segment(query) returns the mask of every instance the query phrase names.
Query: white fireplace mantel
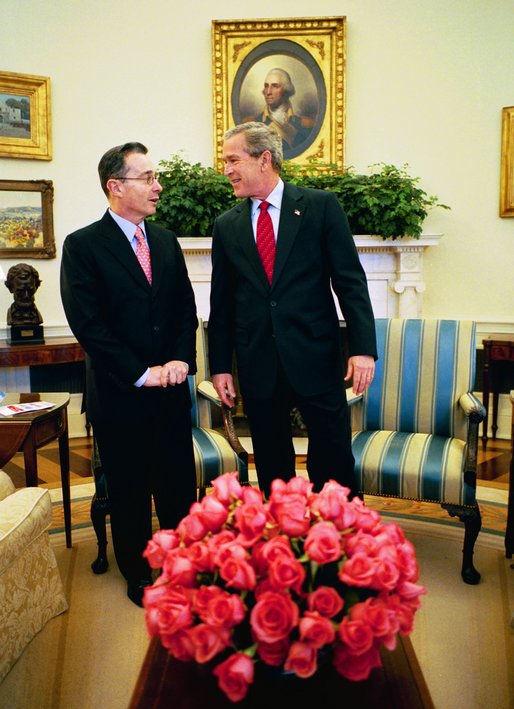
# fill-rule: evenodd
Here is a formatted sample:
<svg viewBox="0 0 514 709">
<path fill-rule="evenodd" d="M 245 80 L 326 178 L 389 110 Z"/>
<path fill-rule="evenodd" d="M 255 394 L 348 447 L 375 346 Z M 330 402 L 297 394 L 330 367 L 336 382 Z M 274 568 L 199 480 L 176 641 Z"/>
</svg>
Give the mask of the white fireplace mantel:
<svg viewBox="0 0 514 709">
<path fill-rule="evenodd" d="M 438 245 L 443 234 L 424 234 L 418 239 L 408 237 L 395 240 L 385 240 L 377 236 L 354 236 L 361 261 L 366 272 L 375 317 L 420 317 L 422 310 L 422 295 L 426 288 L 423 276 L 423 255 L 427 248 Z M 179 239 L 186 261 L 190 278 L 195 292 L 198 313 L 204 320 L 208 320 L 211 271 L 211 238 L 193 237 L 184 237 Z"/>
</svg>

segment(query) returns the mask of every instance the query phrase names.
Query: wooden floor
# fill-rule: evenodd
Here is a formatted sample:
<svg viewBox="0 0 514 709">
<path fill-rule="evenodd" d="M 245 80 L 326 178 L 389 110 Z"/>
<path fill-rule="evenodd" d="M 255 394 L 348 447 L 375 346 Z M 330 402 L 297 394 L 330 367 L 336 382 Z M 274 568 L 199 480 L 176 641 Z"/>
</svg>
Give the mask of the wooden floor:
<svg viewBox="0 0 514 709">
<path fill-rule="evenodd" d="M 493 486 L 508 489 L 509 471 L 511 456 L 511 440 L 489 440 L 485 451 L 479 443 L 479 450 L 477 474 L 478 479 Z M 70 440 L 70 481 L 72 485 L 91 481 L 91 457 L 93 444 L 91 438 L 76 438 Z M 58 448 L 56 443 L 52 443 L 38 450 L 38 473 L 39 483 L 50 488 L 60 487 L 60 472 Z M 22 487 L 26 484 L 22 454 L 17 454 L 3 469 L 12 479 L 16 487 Z M 305 467 L 305 456 L 298 456 L 297 463 L 299 469 Z"/>
</svg>

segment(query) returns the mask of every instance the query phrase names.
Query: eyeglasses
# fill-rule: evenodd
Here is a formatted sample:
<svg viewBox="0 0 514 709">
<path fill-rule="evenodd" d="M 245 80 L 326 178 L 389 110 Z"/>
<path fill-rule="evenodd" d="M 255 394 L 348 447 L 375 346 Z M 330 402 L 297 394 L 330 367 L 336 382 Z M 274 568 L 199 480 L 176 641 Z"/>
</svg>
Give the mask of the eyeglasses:
<svg viewBox="0 0 514 709">
<path fill-rule="evenodd" d="M 152 186 L 155 181 L 159 182 L 159 176 L 153 173 L 146 176 L 138 177 L 116 177 L 111 179 L 118 179 L 124 181 L 126 180 L 145 181 L 148 186 Z"/>
</svg>

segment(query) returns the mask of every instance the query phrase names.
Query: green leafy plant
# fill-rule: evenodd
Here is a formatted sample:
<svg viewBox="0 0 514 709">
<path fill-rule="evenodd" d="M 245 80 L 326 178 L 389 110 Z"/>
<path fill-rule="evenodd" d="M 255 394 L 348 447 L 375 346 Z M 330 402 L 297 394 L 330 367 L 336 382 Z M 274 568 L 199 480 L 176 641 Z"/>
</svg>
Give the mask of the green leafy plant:
<svg viewBox="0 0 514 709">
<path fill-rule="evenodd" d="M 211 167 L 205 167 L 199 163 L 191 164 L 178 154 L 174 154 L 169 160 L 160 160 L 158 168 L 159 180 L 163 188 L 153 220 L 162 224 L 173 231 L 179 236 L 211 236 L 213 224 L 216 217 L 234 205 L 236 201 L 230 181 Z"/>
<path fill-rule="evenodd" d="M 434 207 L 449 209 L 448 205 L 440 204 L 437 196 L 430 196 L 419 186 L 420 178 L 410 176 L 407 171 L 408 165 L 398 167 L 382 163 L 371 166 L 371 174 L 359 174 L 352 168 L 342 170 L 336 166 L 322 167 L 314 165 L 307 167 L 285 162 L 282 172 L 283 179 L 293 184 L 313 188 L 333 191 L 341 203 L 348 217 L 352 233 L 378 235 L 385 239 L 396 239 L 405 236 L 420 238 L 423 223 L 430 209 Z M 163 190 L 154 219 L 181 236 L 210 236 L 215 218 L 235 204 L 237 200 L 229 180 L 213 168 L 187 162 L 182 156 L 175 154 L 168 160 L 162 160 L 159 164 L 159 177 Z"/>
<path fill-rule="evenodd" d="M 289 182 L 311 188 L 330 190 L 336 194 L 346 213 L 353 234 L 364 234 L 379 235 L 384 239 L 396 239 L 405 236 L 419 238 L 422 232 L 422 227 L 429 210 L 434 207 L 449 209 L 448 205 L 440 204 L 437 196 L 430 196 L 419 186 L 420 178 L 410 176 L 407 171 L 408 165 L 404 164 L 401 168 L 382 163 L 371 166 L 372 173 L 366 175 L 356 173 L 352 167 L 342 171 L 334 166 L 322 171 L 316 170 L 316 167 L 302 168 L 296 165 L 286 164 L 282 173 L 283 178 Z"/>
</svg>

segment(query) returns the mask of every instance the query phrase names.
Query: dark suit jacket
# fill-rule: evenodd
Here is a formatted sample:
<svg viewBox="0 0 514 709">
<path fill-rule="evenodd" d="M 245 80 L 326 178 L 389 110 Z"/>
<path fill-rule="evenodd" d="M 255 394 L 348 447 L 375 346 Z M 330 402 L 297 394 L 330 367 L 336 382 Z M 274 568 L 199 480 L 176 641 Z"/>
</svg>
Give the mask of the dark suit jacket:
<svg viewBox="0 0 514 709">
<path fill-rule="evenodd" d="M 173 359 L 188 362 L 190 374 L 196 371 L 195 333 L 197 324 L 194 296 L 181 249 L 174 234 L 147 221 L 145 227 L 151 253 L 153 285 L 150 286 L 125 235 L 107 211 L 102 219 L 69 235 L 64 242 L 61 270 L 61 293 L 66 315 L 73 333 L 88 355 L 88 372 L 86 409 L 90 420 L 110 420 L 151 415 L 162 401 L 173 398 L 175 387 L 137 388 L 133 385 L 149 366 L 160 365 Z"/>
<path fill-rule="evenodd" d="M 317 395 L 341 384 L 344 375 L 338 317 L 330 285 L 336 293 L 347 325 L 349 355 L 376 355 L 374 319 L 365 276 L 344 212 L 333 193 L 303 188 L 286 184 L 281 209 L 274 273 L 271 288 L 267 280 L 257 251 L 251 223 L 251 200 L 244 200 L 215 221 L 212 251 L 213 267 L 209 324 L 209 347 L 211 374 L 232 372 L 232 353 L 236 353 L 240 388 L 244 397 L 265 398 L 270 394 L 277 376 L 277 352 L 288 378 L 295 390 L 303 396 Z"/>
</svg>

